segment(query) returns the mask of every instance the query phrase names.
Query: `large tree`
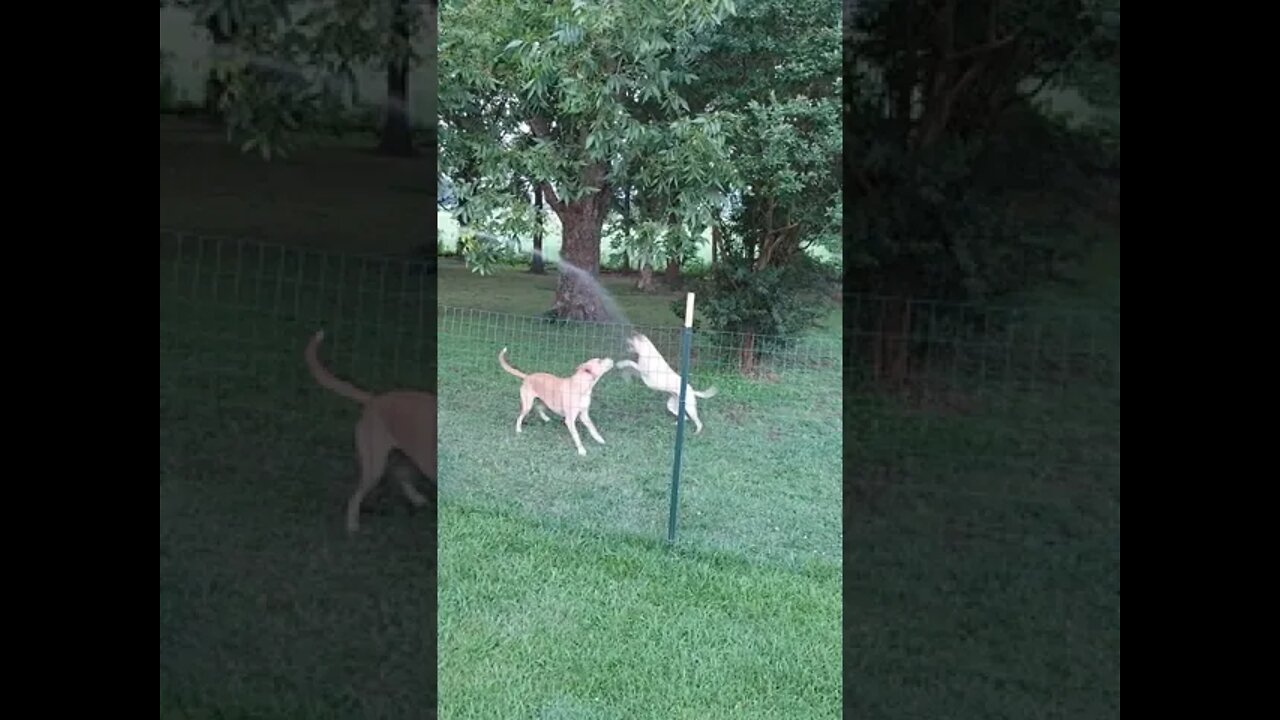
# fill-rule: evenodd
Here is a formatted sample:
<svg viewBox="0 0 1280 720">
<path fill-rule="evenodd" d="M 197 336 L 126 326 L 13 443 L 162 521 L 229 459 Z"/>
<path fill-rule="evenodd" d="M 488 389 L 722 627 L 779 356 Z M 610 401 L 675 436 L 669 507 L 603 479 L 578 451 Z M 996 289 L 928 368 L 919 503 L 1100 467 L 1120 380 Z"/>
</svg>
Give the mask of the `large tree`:
<svg viewBox="0 0 1280 720">
<path fill-rule="evenodd" d="M 710 107 L 733 111 L 736 121 L 729 130 L 741 192 L 733 229 L 738 248 L 757 269 L 784 264 L 806 249 L 821 248 L 839 255 L 842 175 L 839 96 L 841 91 L 840 16 L 839 0 L 746 0 L 735 17 L 729 18 L 713 37 L 696 70 L 700 79 L 689 96 L 694 109 Z"/>
<path fill-rule="evenodd" d="M 749 0 L 714 33 L 695 70 L 700 79 L 688 93 L 694 109 L 712 108 L 732 115 L 727 131 L 732 146 L 736 185 L 722 212 L 713 217 L 715 264 L 701 288 L 702 313 L 712 327 L 742 333 L 741 368 L 749 373 L 754 365 L 757 335 L 795 335 L 822 314 L 828 295 L 811 259 L 820 251 L 838 262 L 841 245 L 842 190 L 840 93 L 841 89 L 840 12 L 837 0 Z"/>
<path fill-rule="evenodd" d="M 387 102 L 379 146 L 380 151 L 389 155 L 405 157 L 414 154 L 412 131 L 408 109 L 408 82 L 413 52 L 413 28 L 424 4 L 415 0 L 382 0 L 388 4 L 387 40 L 385 53 Z"/>
<path fill-rule="evenodd" d="M 599 269 L 601 236 L 615 183 L 625 174 L 633 183 L 664 194 L 677 214 L 690 217 L 705 211 L 705 202 L 729 174 L 722 125 L 711 112 L 692 113 L 682 91 L 697 79 L 691 71 L 715 26 L 734 10 L 732 0 L 638 0 L 634 2 L 587 3 L 580 0 L 450 0 L 441 9 L 445 29 L 440 44 L 442 171 L 456 182 L 463 205 L 460 221 L 525 233 L 533 227 L 532 206 L 509 191 L 514 177 L 528 178 L 539 186 L 544 200 L 558 216 L 562 229 L 561 257 L 572 269 L 561 273 L 554 303 L 554 313 L 563 318 L 602 320 L 609 316 L 592 279 Z M 655 162 L 642 169 L 639 159 L 660 156 L 669 160 L 661 170 Z"/>
<path fill-rule="evenodd" d="M 287 0 L 173 0 L 174 5 L 192 10 L 197 24 L 210 30 L 217 51 L 209 85 L 217 108 L 228 128 L 228 136 L 241 145 L 268 158 L 290 151 L 301 133 L 349 124 L 356 97 L 355 67 L 377 63 L 386 69 L 387 103 L 379 134 L 379 149 L 389 154 L 406 155 L 413 153 L 411 126 L 408 111 L 408 79 L 414 66 L 423 60 L 414 49 L 423 45 L 436 3 L 413 0 L 331 0 L 305 4 Z"/>
<path fill-rule="evenodd" d="M 908 336 L 921 319 L 911 317 L 911 297 L 978 300 L 1021 290 L 1048 275 L 1061 260 L 1081 253 L 1083 236 L 1070 223 L 1099 187 L 1095 165 L 1118 165 L 1119 0 L 861 0 L 848 27 L 851 76 L 845 144 L 845 167 L 853 183 L 847 236 L 855 282 L 892 299 L 871 336 L 882 339 L 871 350 L 880 374 L 895 382 L 907 375 L 910 348 L 895 338 Z M 1113 104 L 1115 120 L 1090 128 L 1065 122 L 1040 109 L 1042 91 L 1073 89 L 1102 106 Z"/>
</svg>

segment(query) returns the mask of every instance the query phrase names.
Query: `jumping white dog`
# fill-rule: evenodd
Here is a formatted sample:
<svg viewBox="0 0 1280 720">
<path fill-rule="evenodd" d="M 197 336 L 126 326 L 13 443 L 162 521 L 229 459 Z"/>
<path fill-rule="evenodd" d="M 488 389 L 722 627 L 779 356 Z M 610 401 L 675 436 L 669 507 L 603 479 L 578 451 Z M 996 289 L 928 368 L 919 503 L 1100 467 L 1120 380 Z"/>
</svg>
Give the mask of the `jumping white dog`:
<svg viewBox="0 0 1280 720">
<path fill-rule="evenodd" d="M 678 417 L 677 406 L 679 399 L 681 379 L 680 374 L 672 369 L 645 334 L 635 333 L 628 340 L 629 348 L 639 356 L 635 361 L 629 359 L 617 361 L 615 369 L 629 370 L 639 375 L 647 387 L 669 395 L 666 405 L 669 412 Z M 718 392 L 714 386 L 704 391 L 696 391 L 690 383 L 687 390 L 685 404 L 686 413 L 696 426 L 695 434 L 701 433 L 703 426 L 697 414 L 696 397 L 711 398 Z"/>
</svg>

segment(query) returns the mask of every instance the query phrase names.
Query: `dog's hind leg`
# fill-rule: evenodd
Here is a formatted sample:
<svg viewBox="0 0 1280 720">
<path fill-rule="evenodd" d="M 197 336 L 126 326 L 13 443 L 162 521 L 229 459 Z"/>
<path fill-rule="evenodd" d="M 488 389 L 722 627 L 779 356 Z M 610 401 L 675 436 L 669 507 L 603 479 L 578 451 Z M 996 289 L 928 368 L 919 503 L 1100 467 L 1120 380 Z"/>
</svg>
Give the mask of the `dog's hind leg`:
<svg viewBox="0 0 1280 720">
<path fill-rule="evenodd" d="M 524 419 L 533 407 L 536 397 L 535 393 L 527 385 L 522 385 L 520 390 L 521 406 L 521 411 L 516 420 L 515 426 L 517 434 L 522 431 L 522 424 Z"/>
<path fill-rule="evenodd" d="M 406 498 L 415 506 L 420 507 L 427 504 L 427 499 L 419 493 L 419 492 L 407 478 L 401 477 L 399 481 L 402 491 Z"/>
<path fill-rule="evenodd" d="M 686 404 L 685 406 L 686 414 L 695 424 L 695 434 L 702 432 L 702 424 L 697 416 L 695 395 L 686 395 Z M 677 409 L 678 395 L 668 395 L 667 408 L 669 412 L 678 417 Z"/>
<path fill-rule="evenodd" d="M 688 399 L 689 401 L 686 405 L 686 411 L 688 415 L 693 421 L 696 427 L 695 434 L 700 434 L 704 428 L 697 414 L 696 404 L 693 397 L 689 395 Z"/>
<path fill-rule="evenodd" d="M 349 500 L 347 510 L 347 530 L 352 533 L 359 531 L 359 516 L 362 502 L 367 495 L 378 483 L 386 469 L 388 450 L 384 443 L 379 442 L 379 430 L 370 417 L 361 417 L 356 429 L 357 448 L 361 466 L 361 472 L 357 488 Z"/>
<path fill-rule="evenodd" d="M 412 450 L 401 448 L 422 475 L 434 482 L 437 476 L 436 453 L 434 441 L 417 447 Z M 407 475 L 410 475 L 405 467 L 405 472 L 400 475 L 399 482 L 403 493 L 413 505 L 420 507 L 428 503 L 427 498 L 420 494 Z"/>
</svg>

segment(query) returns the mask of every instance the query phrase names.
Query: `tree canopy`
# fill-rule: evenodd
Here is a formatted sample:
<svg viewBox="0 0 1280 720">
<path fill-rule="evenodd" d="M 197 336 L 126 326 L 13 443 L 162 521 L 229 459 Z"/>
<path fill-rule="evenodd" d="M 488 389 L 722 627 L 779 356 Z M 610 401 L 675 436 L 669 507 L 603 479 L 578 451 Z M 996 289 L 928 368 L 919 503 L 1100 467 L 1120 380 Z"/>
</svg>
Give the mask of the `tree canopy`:
<svg viewBox="0 0 1280 720">
<path fill-rule="evenodd" d="M 536 209 L 520 186 L 522 179 L 539 187 L 564 228 L 563 259 L 590 274 L 599 268 L 601 229 L 612 210 L 618 218 L 625 248 L 646 269 L 661 258 L 676 263 L 711 228 L 725 285 L 736 266 L 750 279 L 767 270 L 788 267 L 809 248 L 840 255 L 839 11 L 835 0 L 721 2 L 661 0 L 633 3 L 541 2 L 499 3 L 495 0 L 471 0 L 443 5 L 446 32 L 441 39 L 442 172 L 457 185 L 460 219 L 501 236 L 523 236 L 533 229 Z M 737 292 L 736 308 L 705 306 L 714 325 L 753 332 L 780 332 L 777 293 L 757 293 L 754 301 L 739 302 L 751 292 Z M 604 319 L 603 310 L 573 271 L 562 274 L 554 309 L 562 317 Z"/>
<path fill-rule="evenodd" d="M 613 189 L 625 182 L 656 198 L 680 222 L 705 224 L 731 172 L 724 120 L 712 109 L 693 110 L 685 96 L 697 77 L 691 72 L 711 33 L 735 9 L 732 0 L 642 0 L 624 3 L 595 3 L 578 0 L 452 0 L 441 5 L 444 32 L 440 40 L 441 170 L 453 182 L 460 204 L 460 221 L 479 223 L 503 233 L 531 233 L 534 226 L 533 208 L 524 193 L 515 191 L 522 179 L 537 185 L 550 208 L 559 216 L 563 230 L 562 258 L 579 272 L 562 273 L 554 308 L 561 317 L 606 320 L 608 313 L 586 276 L 599 270 L 601 230 L 611 203 Z"/>
<path fill-rule="evenodd" d="M 842 86 L 839 7 L 835 0 L 756 0 L 745 4 L 715 32 L 698 66 L 696 105 L 713 107 L 734 117 L 729 133 L 736 187 L 717 241 L 717 261 L 699 287 L 704 312 L 713 327 L 743 333 L 749 347 L 755 334 L 793 336 L 823 314 L 828 294 L 811 258 L 814 251 L 825 251 L 826 257 L 838 267 L 842 249 L 843 179 L 840 163 L 842 144 L 839 99 Z M 750 367 L 750 347 L 744 349 L 744 363 Z"/>
<path fill-rule="evenodd" d="M 1102 106 L 1112 105 L 1118 118 L 1119 56 L 1119 0 L 943 0 L 863 0 L 851 26 L 850 134 L 845 138 L 845 160 L 854 185 L 849 232 L 850 249 L 860 278 L 868 287 L 893 294 L 929 294 L 942 297 L 989 297 L 1027 286 L 1049 264 L 1050 256 L 1078 252 L 1064 223 L 1081 200 L 1096 159 L 1084 150 L 1112 127 L 1110 147 L 1118 164 L 1118 125 L 1098 119 L 1093 126 L 1075 127 L 1035 106 L 1037 96 L 1047 90 L 1075 89 Z M 1049 200 L 1055 211 L 1038 215 L 1021 210 L 1030 193 Z"/>
<path fill-rule="evenodd" d="M 852 183 L 845 233 L 852 282 L 892 299 L 883 321 L 896 335 L 911 333 L 910 297 L 982 301 L 1018 292 L 1056 275 L 1065 263 L 1081 257 L 1092 235 L 1081 226 L 1119 172 L 1119 0 L 861 0 L 846 24 L 846 62 L 851 71 L 846 93 L 845 170 Z M 1044 105 L 1045 93 L 1075 91 L 1093 104 L 1084 123 L 1054 112 Z M 884 370 L 898 377 L 906 373 L 906 348 L 876 348 L 876 357 L 887 358 Z"/>
<path fill-rule="evenodd" d="M 292 152 L 301 136 L 323 130 L 350 127 L 360 120 L 380 128 L 380 149 L 389 154 L 406 155 L 413 152 L 408 104 L 408 75 L 427 59 L 422 52 L 435 3 L 422 3 L 411 0 L 327 0 L 317 3 L 302 3 L 291 0 L 162 0 L 161 4 L 184 8 L 194 13 L 196 25 L 207 28 L 214 43 L 215 59 L 207 92 L 210 109 L 218 113 L 226 124 L 228 137 L 246 151 L 259 153 L 265 159 Z M 358 116 L 355 69 L 369 64 L 386 68 L 388 99 L 380 120 Z"/>
</svg>

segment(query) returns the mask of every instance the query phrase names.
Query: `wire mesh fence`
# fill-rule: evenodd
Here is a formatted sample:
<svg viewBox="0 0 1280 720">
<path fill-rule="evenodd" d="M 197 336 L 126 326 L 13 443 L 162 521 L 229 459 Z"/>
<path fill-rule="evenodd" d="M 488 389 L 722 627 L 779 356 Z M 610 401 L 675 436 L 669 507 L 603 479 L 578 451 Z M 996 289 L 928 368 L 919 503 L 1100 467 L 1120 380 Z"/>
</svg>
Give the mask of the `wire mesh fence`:
<svg viewBox="0 0 1280 720">
<path fill-rule="evenodd" d="M 357 480 L 353 429 L 359 409 L 317 386 L 306 371 L 301 352 L 316 329 L 327 330 L 321 356 L 334 372 L 372 390 L 396 386 L 435 387 L 433 280 L 421 264 L 317 253 L 274 244 L 162 230 L 160 236 L 160 600 L 161 705 L 228 708 L 263 716 L 401 716 L 434 698 L 433 649 L 425 644 L 435 634 L 434 513 L 404 501 L 391 478 L 366 500 L 361 536 L 354 541 L 345 534 L 342 515 Z M 407 462 L 393 462 L 393 470 L 431 497 L 429 480 L 415 475 Z"/>
<path fill-rule="evenodd" d="M 703 433 L 687 425 L 678 542 L 758 560 L 840 562 L 843 465 L 847 669 L 854 683 L 882 690 L 866 707 L 957 707 L 974 701 L 979 684 L 1026 704 L 1026 716 L 1069 705 L 1086 715 L 1118 703 L 1120 462 L 1120 326 L 1118 310 L 1039 303 L 997 307 L 857 295 L 844 299 L 844 339 L 816 336 L 790 340 L 695 330 L 690 385 L 716 394 L 696 399 Z M 334 373 L 372 391 L 404 386 L 439 391 L 440 495 L 460 503 L 507 509 L 588 528 L 652 539 L 663 538 L 676 423 L 664 393 L 625 368 L 613 368 L 595 385 L 590 413 L 606 444 L 582 434 L 587 456 L 578 456 L 563 424 L 530 415 L 516 434 L 520 382 L 499 367 L 499 349 L 518 370 L 568 376 L 588 357 L 640 360 L 626 340 L 641 331 L 671 370 L 679 371 L 680 328 L 558 322 L 545 317 L 434 305 L 433 276 L 427 263 L 313 252 L 244 240 L 161 231 L 161 483 L 198 475 L 240 503 L 270 506 L 261 493 L 281 495 L 279 506 L 340 527 L 342 506 L 354 483 L 353 408 L 315 385 L 302 362 L 302 347 L 318 328 L 327 330 L 321 357 Z M 392 491 L 370 498 L 371 511 L 390 523 L 414 523 L 414 515 Z M 895 683 L 903 674 L 928 674 L 936 683 Z"/>
<path fill-rule="evenodd" d="M 162 483 L 165 467 L 226 465 L 226 472 L 348 477 L 353 471 L 354 451 L 350 437 L 355 408 L 318 387 L 303 364 L 302 349 L 317 330 L 326 330 L 322 359 L 334 373 L 370 390 L 404 387 L 435 389 L 435 343 L 433 279 L 424 263 L 381 258 L 338 255 L 240 239 L 162 230 L 160 234 L 160 374 Z"/>
<path fill-rule="evenodd" d="M 666 389 L 679 390 L 680 328 L 636 326 L 622 323 L 560 323 L 544 317 L 439 307 L 441 489 L 474 502 L 518 508 L 534 514 L 655 539 L 665 537 L 676 428 L 675 401 Z M 841 357 L 837 338 L 812 338 L 792 343 L 698 330 L 692 338 L 690 386 L 700 394 L 687 401 L 700 419 L 686 424 L 679 525 L 681 542 L 762 557 L 838 561 L 840 551 Z M 505 346 L 509 363 L 522 373 L 547 372 L 567 379 L 579 364 L 596 357 L 637 363 L 632 369 L 617 365 L 593 386 L 589 415 L 605 441 L 603 446 L 581 431 L 587 456 L 578 457 L 566 426 L 555 417 L 548 424 L 532 412 L 518 434 L 514 424 L 521 410 L 518 379 L 506 375 L 497 358 Z M 637 332 L 651 341 L 638 354 L 628 342 Z"/>
</svg>

